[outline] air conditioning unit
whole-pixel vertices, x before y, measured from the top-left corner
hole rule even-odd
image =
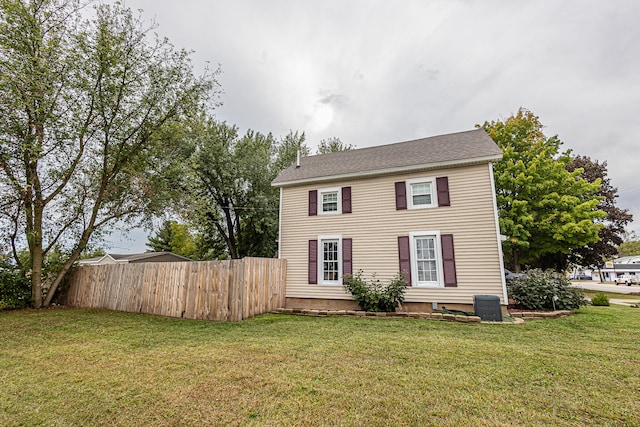
[[[494,295],[474,295],[474,308],[475,314],[485,321],[502,321],[502,312],[499,297]]]

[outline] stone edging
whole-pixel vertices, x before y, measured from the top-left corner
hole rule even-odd
[[[505,324],[524,323],[523,319],[515,319],[517,322],[483,322],[479,316],[473,316],[457,315],[445,313],[400,312],[370,312],[350,310],[326,310],[304,309],[291,309],[281,308],[273,311],[273,313],[298,315],[320,317],[334,317],[341,316],[371,318],[403,318],[418,319],[433,320],[457,322],[470,323],[494,323]]]
[[[521,318],[525,320],[537,320],[552,319],[569,316],[574,314],[576,312],[569,310],[559,310],[555,311],[546,312],[536,311],[511,311],[510,315],[515,318]]]
[[[305,309],[291,309],[281,308],[273,311],[274,313],[302,315],[320,317],[348,316],[355,317],[375,317],[398,318],[405,318],[424,319],[437,320],[454,321],[470,323],[481,323],[481,318],[477,316],[469,316],[439,313],[425,313],[403,312],[370,312],[350,310],[327,310]]]
[[[351,310],[328,310],[306,309],[295,309],[279,308],[271,312],[278,314],[288,314],[319,317],[337,317],[341,316],[371,318],[404,318],[445,321],[468,323],[502,324],[506,325],[511,324],[522,324],[526,321],[535,320],[551,319],[568,316],[574,314],[574,311],[535,312],[511,312],[510,315],[514,321],[500,322],[483,321],[479,316],[469,316],[444,313],[402,312],[370,312]]]

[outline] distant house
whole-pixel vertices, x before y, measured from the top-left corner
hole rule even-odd
[[[80,266],[87,265],[119,264],[153,262],[188,262],[193,261],[186,257],[175,254],[171,252],[145,252],[147,253],[129,254],[107,254],[103,256],[80,260],[78,263]]]
[[[272,185],[281,188],[279,256],[287,260],[286,304],[288,308],[352,309],[357,307],[342,287],[343,275],[363,270],[365,277],[375,273],[383,282],[403,270],[409,286],[403,308],[409,311],[430,311],[444,305],[448,308],[471,309],[475,295],[496,295],[504,308],[507,303],[492,167],[492,162],[502,159],[502,151],[482,129],[368,148],[304,157],[277,176]]]
[[[633,275],[640,276],[640,256],[628,256],[617,258],[611,261],[607,261],[600,269],[601,279],[604,281],[615,281],[616,278],[626,275]]]

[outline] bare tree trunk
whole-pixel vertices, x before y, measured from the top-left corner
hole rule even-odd
[[[43,271],[43,264],[44,260],[42,238],[42,208],[36,201],[36,205],[33,211],[33,224],[27,227],[30,228],[29,249],[30,249],[31,265],[32,303],[34,308],[42,308],[42,293]]]
[[[91,235],[91,229],[89,229],[84,232],[80,242],[76,249],[74,251],[58,273],[54,281],[48,291],[44,302],[44,306],[48,306],[51,302],[58,287],[73,265],[79,256],[85,248]]]
[[[42,308],[42,269],[43,261],[42,244],[35,245],[30,248],[31,260],[32,265],[31,274],[31,286],[32,304],[34,308]]]
[[[515,273],[521,273],[521,267],[519,261],[518,254],[518,250],[515,248],[513,248],[512,253]]]
[[[223,207],[223,209],[227,226],[228,237],[228,241],[227,241],[230,253],[231,259],[237,259],[239,258],[237,249],[235,232],[233,219],[231,214],[230,207]]]

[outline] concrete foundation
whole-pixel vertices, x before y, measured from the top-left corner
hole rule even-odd
[[[359,306],[352,300],[339,300],[327,299],[305,298],[286,298],[286,308],[300,310],[304,309],[315,310],[360,310]],[[397,312],[418,313],[431,313],[434,311],[432,302],[404,302],[397,310]],[[468,312],[474,312],[474,308],[473,304],[444,303],[438,303],[436,310],[442,310],[445,308],[451,310],[458,310]],[[508,315],[507,306],[501,306],[503,315]]]

